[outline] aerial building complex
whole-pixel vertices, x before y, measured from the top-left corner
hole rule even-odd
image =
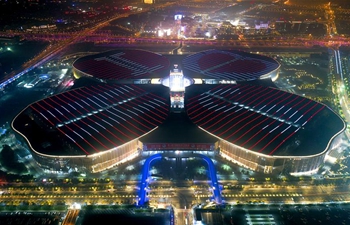
[[[345,128],[345,122],[327,106],[309,99],[277,89],[272,82],[267,86],[265,81],[277,80],[280,64],[268,57],[237,51],[208,50],[183,57],[182,61],[171,66],[166,56],[140,50],[116,50],[79,58],[72,64],[75,77],[89,77],[97,81],[95,85],[78,88],[40,100],[23,109],[12,122],[12,126],[27,142],[37,163],[49,171],[64,171],[71,169],[99,172],[128,161],[144,153],[151,154],[167,151],[188,152],[209,152],[220,155],[226,159],[256,171],[271,173],[275,171],[286,171],[290,173],[307,173],[317,170],[330,150],[336,147]]]

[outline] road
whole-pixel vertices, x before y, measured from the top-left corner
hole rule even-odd
[[[74,205],[74,203],[85,204],[123,204],[121,203],[133,204],[137,202],[138,196],[138,191],[137,186],[139,181],[123,181],[123,183],[111,180],[110,182],[104,183],[54,184],[43,184],[42,182],[22,183],[10,183],[5,186],[3,184],[0,188],[5,194],[0,194],[0,203],[10,205],[19,205],[24,202],[31,204],[45,205],[47,204],[52,205],[64,203],[68,205]],[[273,204],[309,204],[331,202],[350,202],[350,197],[348,194],[350,190],[350,186],[345,184],[337,186],[331,185],[312,185],[307,182],[297,182],[291,181],[274,183],[263,181],[243,181],[223,180],[219,182],[224,189],[221,191],[223,199],[226,203],[233,204],[241,203],[244,204],[262,204],[266,205]],[[171,205],[174,207],[175,223],[179,225],[193,224],[192,207],[201,204],[206,204],[213,198],[208,179],[200,182],[186,181],[182,182],[180,187],[176,187],[176,182],[168,180],[159,180],[157,181],[152,181],[149,186],[148,196],[150,205],[156,207],[163,205]],[[74,224],[79,211],[71,208],[68,212],[63,224]]]
[[[78,216],[80,210],[78,209],[69,209],[67,213],[65,218],[62,223],[62,225],[74,225]]]
[[[122,183],[115,181],[111,181],[107,183],[51,184],[43,184],[42,182],[24,183],[10,183],[6,185],[2,185],[0,189],[4,194],[0,195],[0,201],[34,201],[38,199],[45,200],[49,199],[53,202],[64,200],[71,202],[78,201],[98,200],[107,202],[114,201],[134,201],[138,196],[138,185],[139,181],[126,181]],[[225,201],[233,203],[238,201],[245,202],[253,201],[276,202],[291,202],[291,197],[296,202],[300,202],[315,201],[320,202],[333,200],[338,201],[350,201],[350,196],[347,197],[350,190],[350,186],[345,184],[337,186],[331,185],[312,185],[305,182],[278,182],[274,183],[264,182],[221,181],[221,186],[225,187],[221,192]],[[172,181],[162,180],[152,182],[149,187],[148,196],[152,204],[162,203],[175,205],[178,208],[190,208],[193,204],[204,203],[212,198],[212,191],[206,180],[201,184],[193,184],[193,181],[186,181],[181,187],[177,187]]]
[[[130,11],[126,13],[120,14],[117,15],[100,22],[95,25],[78,32],[70,34],[67,38],[60,40],[54,43],[53,42],[45,49],[39,54],[31,60],[26,63],[22,66],[21,72],[15,71],[0,80],[0,89],[9,83],[15,81],[10,78],[15,77],[16,79],[32,69],[39,66],[53,57],[64,49],[68,46],[72,44],[76,43],[83,39],[85,39],[96,31],[96,30],[108,25],[111,21],[128,16],[146,12],[149,10],[145,7],[143,11]],[[160,8],[168,6],[174,3],[165,3],[158,6]],[[15,33],[12,35],[16,35]]]
[[[337,49],[332,49],[334,53],[333,55],[334,59],[334,63],[333,67],[336,68],[330,72],[333,74],[337,74],[337,78],[338,76],[339,78],[336,82],[336,86],[335,90],[332,91],[336,92],[334,94],[338,95],[339,102],[342,109],[345,120],[348,124],[350,121],[350,116],[349,101],[346,90],[345,89],[346,85],[344,79],[344,75],[346,75],[346,71],[344,71],[344,66],[342,62],[343,61],[339,50]],[[346,129],[345,134],[346,134],[349,139],[350,137],[349,129]]]
[[[124,37],[115,35],[95,34],[95,31],[107,25],[112,21],[121,18],[129,16],[133,14],[145,13],[149,9],[145,9],[142,11],[132,11],[109,18],[95,25],[78,32],[66,33],[57,33],[53,34],[43,33],[11,33],[11,35],[20,35],[28,39],[51,41],[50,45],[34,58],[23,65],[21,71],[15,71],[0,81],[0,89],[6,85],[24,74],[34,68],[44,63],[56,55],[68,46],[81,41],[90,41],[98,43],[101,42],[109,44],[125,42],[133,44],[143,43],[160,44],[171,44],[175,41],[183,41],[184,46],[199,45],[207,45],[221,47],[254,48],[274,48],[279,47],[286,48],[294,47],[301,48],[317,46],[332,46],[349,45],[350,43],[347,38],[339,37],[332,37],[330,36],[320,39],[312,37],[305,38],[303,37],[285,38],[278,36],[275,37],[271,40],[264,40],[256,38],[252,39],[236,40],[226,40],[222,41],[207,39],[178,40],[162,38],[136,38]],[[335,29],[333,12],[326,6],[325,10],[329,15],[329,29],[336,33]],[[163,8],[175,3],[167,3],[157,6],[157,8]],[[181,50],[185,54],[189,52],[185,47]],[[0,32],[0,36],[6,36],[10,34]],[[14,77],[15,79],[9,79]]]

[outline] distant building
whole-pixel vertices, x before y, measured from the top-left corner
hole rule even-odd
[[[155,4],[156,0],[142,0],[142,3],[147,4]]]
[[[220,36],[221,34],[228,35],[232,35],[236,34],[236,26],[232,25],[230,22],[224,21],[226,22],[223,22],[219,28],[218,33]]]

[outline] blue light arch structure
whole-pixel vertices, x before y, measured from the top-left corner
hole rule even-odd
[[[146,159],[142,171],[142,176],[140,185],[139,200],[138,204],[139,206],[143,206],[147,200],[147,190],[148,182],[147,180],[149,176],[149,170],[151,166],[152,163],[156,161],[162,159],[163,155],[159,153],[154,155],[153,155]],[[196,157],[201,158],[206,162],[208,166],[209,174],[212,184],[211,183],[215,202],[218,204],[222,204],[222,199],[221,195],[220,188],[217,178],[217,175],[214,163],[213,162],[210,158],[204,155],[198,154],[194,154],[190,157]]]
[[[147,182],[150,167],[152,162],[159,160],[162,158],[162,154],[155,154],[146,159],[142,171],[142,176],[140,185],[139,200],[138,205],[141,206],[145,204],[147,196],[146,195],[147,191],[148,181]]]

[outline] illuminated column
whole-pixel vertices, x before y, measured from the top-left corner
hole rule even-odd
[[[185,91],[184,78],[182,71],[178,69],[176,63],[174,66],[175,68],[170,72],[169,81],[169,85],[170,91],[179,92],[183,92]]]

